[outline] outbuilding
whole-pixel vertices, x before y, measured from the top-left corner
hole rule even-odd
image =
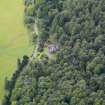
[[[59,46],[54,44],[52,44],[48,45],[49,54],[50,53],[54,53],[58,51],[59,51]]]

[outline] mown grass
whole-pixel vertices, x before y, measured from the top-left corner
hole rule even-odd
[[[0,102],[3,98],[4,93],[4,81],[5,77],[6,77],[10,78],[12,75],[16,68],[16,64],[17,58],[21,58],[24,54],[28,54],[30,53],[32,48],[30,44],[29,46],[29,40],[26,29],[24,26],[23,22],[24,14],[24,7],[23,0],[0,0]]]

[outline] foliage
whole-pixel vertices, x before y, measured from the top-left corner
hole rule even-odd
[[[44,33],[45,30],[47,34],[48,32],[48,36],[43,38],[43,34],[39,34],[39,38],[41,43],[46,43],[49,38],[52,35],[60,46],[60,51],[56,53],[56,59],[52,60],[53,59],[44,59],[44,55],[40,61],[36,59],[32,61],[28,68],[23,70],[18,77],[14,88],[11,94],[10,100],[12,105],[16,104],[17,105],[105,105],[105,32],[104,28],[105,24],[105,1],[103,0],[49,0],[45,0],[37,6],[34,2],[35,8],[35,15],[33,16],[38,23],[37,23],[40,33]]]

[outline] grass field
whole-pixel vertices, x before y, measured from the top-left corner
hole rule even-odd
[[[0,100],[4,99],[3,98],[4,92],[3,86],[4,88],[4,78],[6,77],[10,78],[12,74],[16,68],[16,64],[17,58],[23,57],[22,56],[22,55],[30,53],[32,48],[30,44],[29,45],[29,40],[26,29],[24,26],[23,22],[24,12],[24,7],[23,0],[0,0]]]

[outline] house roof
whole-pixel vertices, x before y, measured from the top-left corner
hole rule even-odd
[[[53,44],[49,44],[51,45],[48,45],[49,52],[52,53],[53,53],[59,50],[58,46]]]

